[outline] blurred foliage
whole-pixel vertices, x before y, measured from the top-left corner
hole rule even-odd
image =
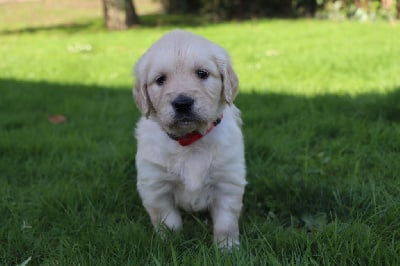
[[[191,14],[202,15],[216,21],[222,20],[243,19],[258,17],[313,17],[335,19],[345,19],[372,20],[377,18],[394,19],[399,12],[400,0],[390,0],[266,0],[255,0],[251,1],[243,0],[160,0],[165,12],[172,14]]]
[[[395,19],[396,16],[399,16],[400,8],[400,1],[390,0],[345,0],[339,1],[325,0],[321,0],[323,8],[318,12],[317,17],[338,20],[349,19],[353,19],[363,21],[368,21],[375,20],[381,18],[389,20]]]

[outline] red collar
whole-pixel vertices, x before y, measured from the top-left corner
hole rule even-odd
[[[199,133],[201,132],[195,131],[194,131],[185,135],[181,137],[179,137],[169,133],[167,133],[170,138],[176,141],[182,146],[187,146],[195,142],[200,139],[206,135],[215,127],[220,123],[223,117],[223,115],[220,116],[220,117],[215,120],[205,132],[204,134]]]

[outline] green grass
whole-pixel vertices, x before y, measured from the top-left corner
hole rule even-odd
[[[220,253],[212,243],[210,219],[204,214],[185,214],[183,231],[164,241],[155,235],[136,191],[134,162],[135,144],[133,129],[139,114],[134,105],[131,94],[132,81],[131,72],[132,65],[150,44],[174,26],[144,27],[124,32],[107,32],[92,24],[73,27],[38,28],[34,30],[3,31],[0,37],[0,265],[17,265],[31,258],[28,265],[277,265],[283,264],[302,265],[398,265],[400,261],[400,98],[400,26],[382,23],[368,24],[302,20],[268,20],[185,27],[222,45],[229,51],[240,79],[240,93],[236,102],[243,113],[248,179],[241,225],[242,247],[229,253]],[[66,115],[66,122],[58,125],[49,124],[47,117],[52,114]]]

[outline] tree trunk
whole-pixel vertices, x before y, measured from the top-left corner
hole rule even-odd
[[[400,0],[397,0],[397,5],[396,7],[397,11],[397,19],[400,19]]]
[[[140,20],[136,12],[135,7],[132,0],[125,0],[126,7],[125,12],[126,10],[126,25],[129,27],[133,25],[138,25],[140,24]]]
[[[111,30],[124,30],[133,25],[136,25],[140,23],[139,18],[136,13],[134,5],[132,0],[103,0],[103,11],[105,23],[106,27]]]

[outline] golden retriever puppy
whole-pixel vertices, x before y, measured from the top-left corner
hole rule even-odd
[[[246,183],[245,174],[244,146],[242,137],[240,112],[232,103],[238,92],[238,79],[232,68],[228,54],[223,48],[197,35],[181,30],[174,30],[164,36],[150,47],[135,66],[136,80],[133,91],[136,103],[143,115],[136,127],[137,149],[136,159],[137,175],[137,186],[139,194],[155,228],[159,230],[162,224],[172,230],[178,230],[183,226],[179,210],[194,211],[209,210],[213,223],[214,240],[221,247],[230,247],[239,244],[239,229],[238,222],[242,206],[242,200]]]

